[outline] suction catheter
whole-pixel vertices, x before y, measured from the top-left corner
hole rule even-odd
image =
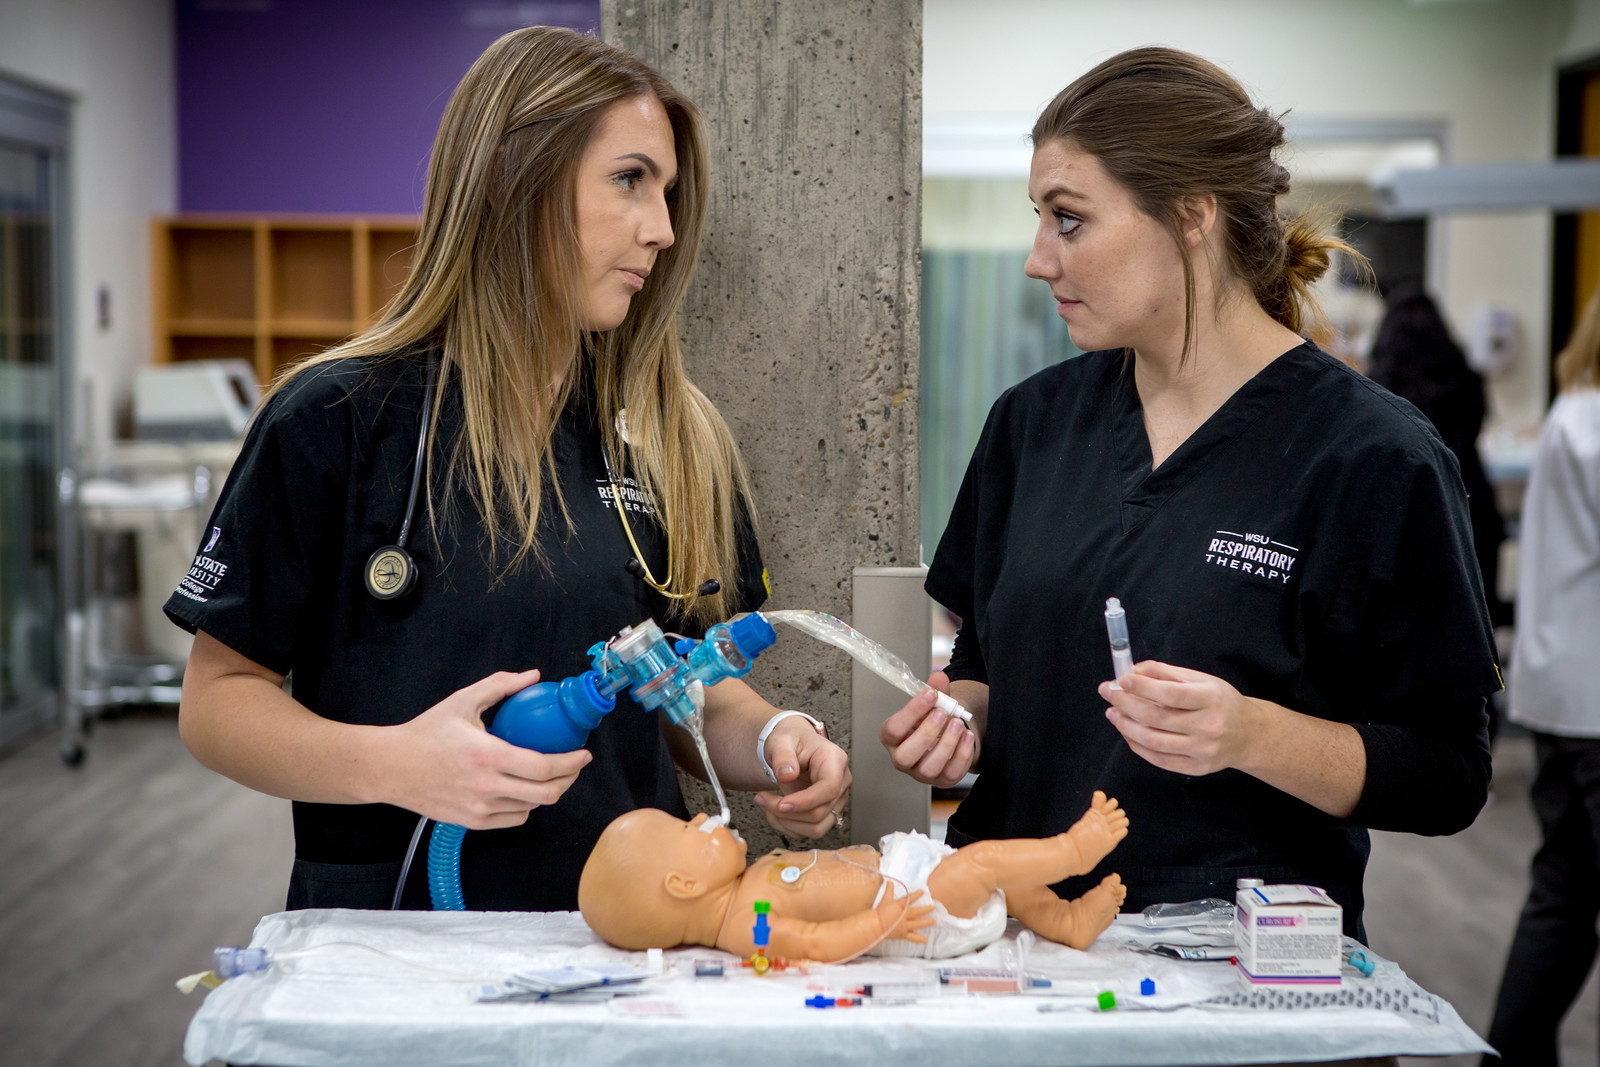
[[[775,631],[762,613],[752,613],[711,627],[701,641],[678,637],[673,644],[654,621],[647,619],[590,648],[591,670],[558,682],[540,682],[506,698],[488,726],[492,734],[518,746],[550,754],[572,751],[584,745],[590,731],[616,706],[616,696],[626,690],[645,711],[659,710],[673,723],[685,728],[695,741],[719,801],[722,813],[706,826],[726,825],[730,812],[712,766],[703,736],[703,690],[726,679],[742,677],[750,671],[757,656],[776,641]],[[460,853],[467,828],[458,825],[437,823],[428,848],[428,881],[434,910],[465,910],[460,877]],[[396,907],[413,857],[409,851],[395,893]],[[426,820],[422,820],[411,842],[414,850]]]
[[[224,981],[244,975],[264,974],[273,968],[302,958],[354,948],[377,956],[395,965],[430,976],[462,981],[488,981],[490,976],[460,973],[419,964],[373,946],[346,940],[337,940],[292,951],[276,952],[260,947],[222,946],[215,948],[212,955],[212,969],[183,977],[175,983],[179,991],[187,995],[199,987],[214,989]]]

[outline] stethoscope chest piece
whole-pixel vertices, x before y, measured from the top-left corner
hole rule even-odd
[[[417,578],[417,565],[405,548],[410,531],[421,481],[429,436],[429,417],[434,389],[436,365],[430,360],[423,393],[416,450],[402,525],[396,542],[379,548],[369,556],[363,575],[365,589],[376,599],[387,601],[403,596],[414,586]]]
[[[390,600],[400,597],[410,590],[415,583],[417,575],[416,565],[405,549],[397,545],[389,545],[378,548],[368,559],[364,573],[364,581],[367,591],[378,600]]]

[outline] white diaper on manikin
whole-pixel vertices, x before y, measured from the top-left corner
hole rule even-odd
[[[908,892],[925,891],[918,904],[931,904],[934,909],[935,924],[918,932],[927,938],[926,944],[896,938],[887,939],[870,951],[872,955],[900,957],[947,958],[981,950],[1005,934],[1007,917],[1003,892],[996,890],[971,918],[961,918],[951,915],[944,906],[926,895],[927,878],[939,862],[957,850],[918,832],[892,832],[881,839],[879,847],[882,857],[878,868],[897,898]]]

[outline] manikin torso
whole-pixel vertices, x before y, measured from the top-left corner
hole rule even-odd
[[[754,902],[764,900],[771,904],[770,914],[805,921],[830,921],[873,909],[884,879],[878,872],[880,855],[872,846],[858,845],[836,850],[775,851],[751,863],[732,899],[717,946],[743,955],[753,951]],[[794,871],[786,880],[785,871]]]

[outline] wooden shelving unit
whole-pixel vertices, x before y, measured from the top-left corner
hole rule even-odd
[[[54,373],[54,295],[49,284],[54,235],[49,217],[15,213],[0,213],[0,287],[0,364],[13,364],[40,369],[43,374]]]
[[[177,215],[152,221],[153,359],[157,362],[235,357],[251,362],[264,386],[286,365],[344,339],[369,325],[399,289],[409,272],[417,219],[404,216],[293,216]]]

